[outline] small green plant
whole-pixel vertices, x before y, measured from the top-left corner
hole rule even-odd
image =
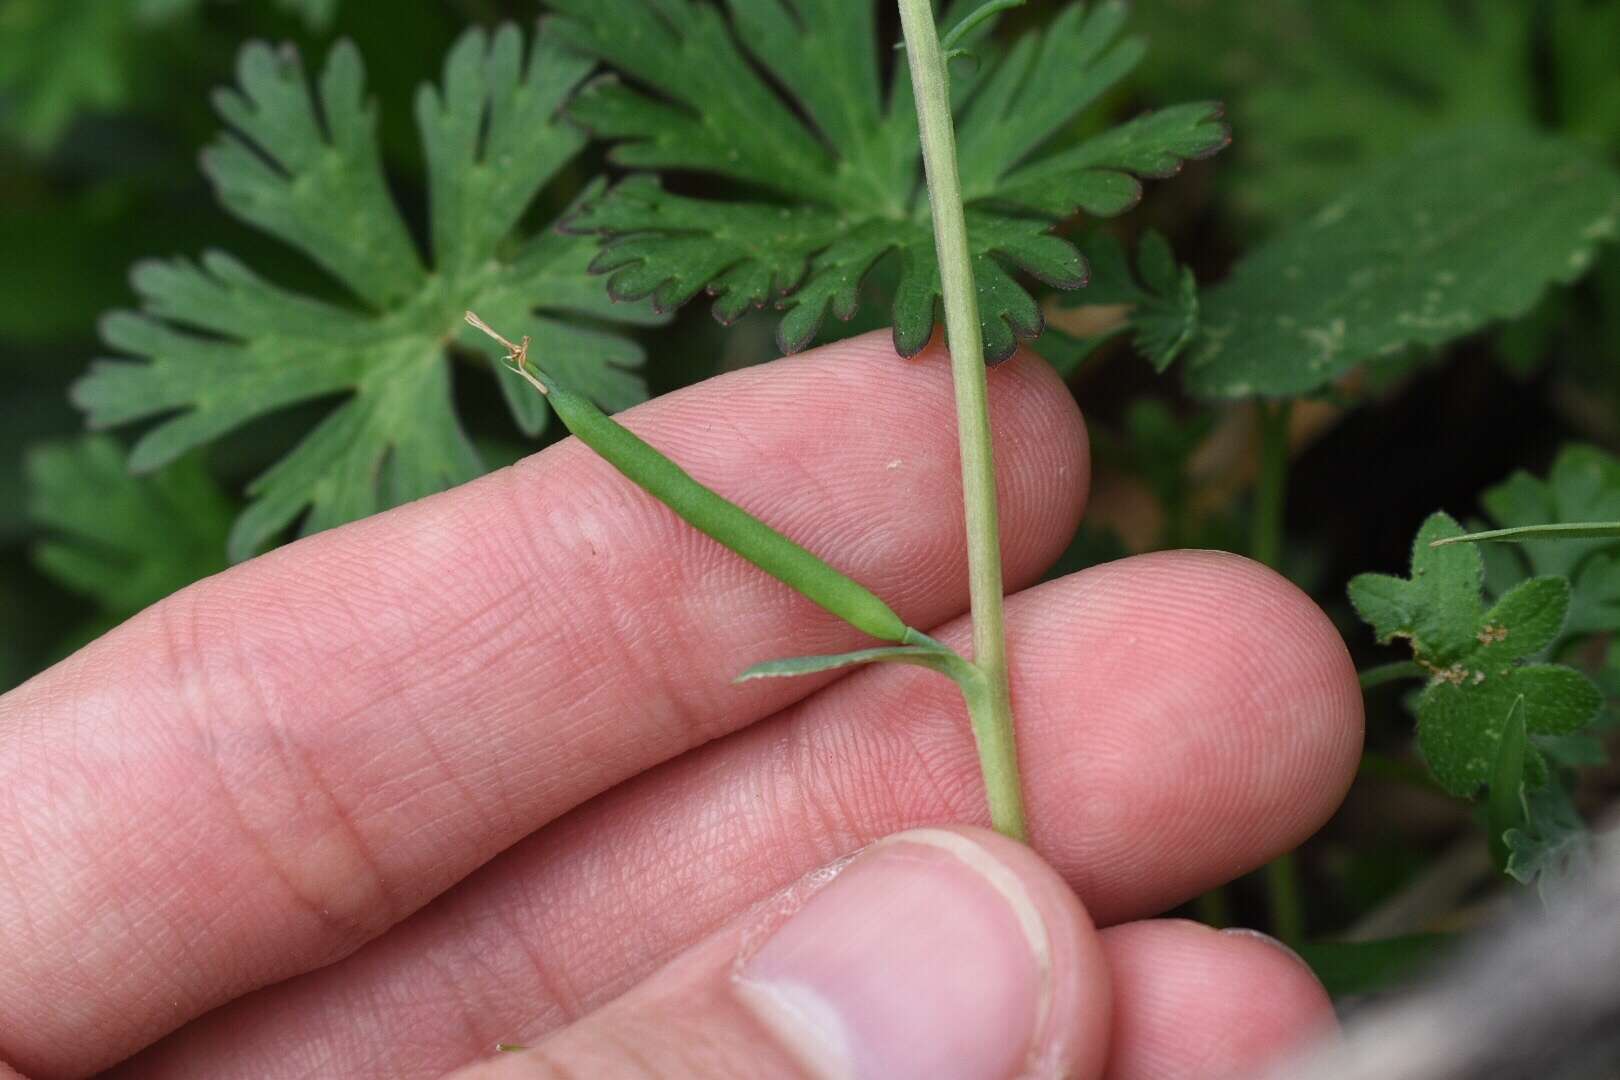
[[[1449,546],[1435,543],[1464,533],[1448,515],[1436,514],[1425,523],[1414,543],[1410,580],[1367,573],[1352,580],[1349,593],[1357,610],[1385,643],[1399,637],[1410,642],[1415,664],[1430,681],[1417,703],[1419,745],[1438,782],[1451,794],[1468,797],[1488,782],[1510,713],[1517,714],[1526,733],[1563,736],[1583,729],[1593,721],[1603,700],[1597,688],[1581,673],[1564,665],[1526,661],[1541,654],[1559,638],[1569,613],[1571,593],[1567,579],[1546,575],[1519,582],[1488,607],[1483,604],[1484,566],[1478,551],[1468,545]],[[1545,763],[1533,747],[1525,752],[1524,772],[1537,780],[1545,780]]]
[[[1350,599],[1381,640],[1406,639],[1414,659],[1374,669],[1362,677],[1368,687],[1399,679],[1423,679],[1427,685],[1410,700],[1417,719],[1420,752],[1436,780],[1451,794],[1468,799],[1486,789],[1487,840],[1501,870],[1553,897],[1586,861],[1590,838],[1570,795],[1578,768],[1607,760],[1595,731],[1611,723],[1602,709],[1612,659],[1593,679],[1572,665],[1620,627],[1620,523],[1593,519],[1620,515],[1620,461],[1592,447],[1574,445],[1562,451],[1545,480],[1520,472],[1485,493],[1481,503],[1499,528],[1467,531],[1445,514],[1431,516],[1414,541],[1410,580],[1366,573],[1351,581]]]

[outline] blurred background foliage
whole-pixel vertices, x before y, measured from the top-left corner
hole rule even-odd
[[[312,70],[337,38],[352,39],[365,59],[390,185],[418,240],[426,235],[424,168],[412,105],[418,85],[439,75],[446,50],[467,25],[537,17],[530,0],[0,0],[0,508],[0,689],[14,684],[145,605],[226,565],[225,537],[248,481],[288,451],[321,414],[318,402],[262,420],[155,474],[132,478],[121,466],[131,432],[86,437],[66,390],[106,348],[97,335],[104,313],[138,305],[126,275],[136,260],[226,249],[277,283],[331,296],[333,286],[283,244],[226,214],[198,168],[198,155],[220,130],[209,95],[230,82],[240,46],[257,38],[297,46]],[[1202,285],[1220,281],[1239,258],[1331,201],[1355,175],[1431,136],[1485,122],[1553,132],[1620,163],[1620,2],[1599,0],[1136,0],[1135,27],[1151,43],[1147,60],[1089,123],[1124,120],[1153,105],[1212,96],[1225,102],[1235,137],[1230,151],[1150,190],[1145,204],[1101,238],[1082,220],[1067,228],[1084,246],[1105,254],[1156,230]],[[1346,581],[1361,570],[1404,571],[1412,534],[1433,509],[1478,518],[1481,494],[1519,469],[1543,476],[1567,441],[1620,452],[1620,249],[1613,244],[1584,278],[1546,294],[1528,315],[1436,349],[1410,350],[1364,366],[1293,410],[1283,569],[1336,616],[1362,667],[1386,658],[1344,602]],[[1256,469],[1253,405],[1195,401],[1137,357],[1119,327],[1123,308],[1080,295],[1047,305],[1053,332],[1040,346],[1063,367],[1092,427],[1098,467],[1091,515],[1057,572],[1164,546],[1248,549]],[[1486,861],[1467,806],[1435,794],[1411,761],[1411,724],[1394,689],[1369,694],[1369,759],[1356,795],[1303,859],[1311,930],[1395,939],[1465,922]],[[663,329],[638,329],[654,394],[775,355],[768,312],[724,331],[696,304]],[[487,381],[457,380],[456,406],[488,462],[508,461],[556,437],[524,438]],[[1613,801],[1617,777],[1589,753],[1576,796],[1590,814]],[[593,147],[535,215],[547,221],[604,165]],[[1211,901],[1210,917],[1240,917],[1263,890],[1251,881]],[[870,303],[843,334],[874,327],[884,306]],[[1042,19],[1055,4],[1034,2],[1006,25]],[[1594,664],[1620,689],[1598,634]],[[1437,880],[1422,904],[1409,911],[1416,884]],[[1426,935],[1398,956],[1405,962],[1435,942]],[[881,268],[867,287],[887,287]]]

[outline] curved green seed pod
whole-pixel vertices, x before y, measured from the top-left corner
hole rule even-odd
[[[591,401],[550,381],[536,378],[526,360],[528,341],[514,345],[468,313],[468,321],[508,347],[513,369],[543,394],[568,430],[641,488],[676,512],[682,519],[828,611],[873,637],[898,644],[924,640],[875,594],[780,533],[696,481],[678,465],[597,408]]]

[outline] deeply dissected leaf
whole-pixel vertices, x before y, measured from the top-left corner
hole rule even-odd
[[[126,468],[124,450],[109,436],[89,436],[70,443],[50,444],[33,449],[27,462],[30,516],[51,535],[35,547],[34,560],[40,570],[66,588],[97,601],[109,623],[122,620],[179,589],[226,566],[226,538],[235,509],[196,456],[188,456],[144,477],[132,476]]]
[[[1557,664],[1529,662],[1559,637],[1570,605],[1570,586],[1563,577],[1536,577],[1516,585],[1487,610],[1480,597],[1485,574],[1478,548],[1470,545],[1432,546],[1434,540],[1463,534],[1460,526],[1446,514],[1434,514],[1424,523],[1413,546],[1410,579],[1367,573],[1352,579],[1349,595],[1358,613],[1373,627],[1380,641],[1409,639],[1415,661],[1431,674],[1431,681],[1417,698],[1418,742],[1431,771],[1447,792],[1467,798],[1488,782],[1506,724],[1522,699],[1523,726],[1532,735],[1567,735],[1589,726],[1603,703],[1598,689],[1580,671]],[[1548,766],[1533,747],[1526,752],[1524,771],[1534,785],[1545,781]]]
[[[847,319],[857,310],[862,280],[879,260],[893,256],[900,267],[893,312],[896,348],[906,356],[920,351],[933,331],[939,288],[910,84],[903,68],[885,82],[874,0],[728,0],[729,19],[707,0],[547,0],[560,14],[556,28],[572,45],[601,58],[638,85],[607,77],[589,84],[571,111],[598,135],[617,141],[612,158],[627,167],[704,172],[742,185],[748,196],[723,202],[675,195],[648,176],[633,177],[584,207],[569,227],[609,238],[596,264],[617,296],[650,296],[665,310],[709,290],[721,322],[771,302],[785,310],[777,341],[789,353],[811,342],[828,312]],[[1022,271],[1063,289],[1084,284],[1086,267],[1076,248],[1050,232],[1054,223],[1078,211],[1107,217],[1125,211],[1141,197],[1138,177],[1170,175],[1188,158],[1210,155],[1225,145],[1228,133],[1212,103],[1170,107],[1091,138],[1071,135],[1071,121],[1132,69],[1142,54],[1141,42],[1123,35],[1127,6],[1120,0],[1070,4],[1042,31],[1028,33],[1000,53],[982,42],[979,63],[954,86],[961,170],[987,356],[1001,360],[1042,330],[1041,310],[1014,274]]]
[[[1529,310],[1549,284],[1577,279],[1589,268],[1600,244],[1620,232],[1620,177],[1572,143],[1500,127],[1449,133],[1375,169],[1310,218],[1243,259],[1229,279],[1203,293],[1203,333],[1187,359],[1187,383],[1194,392],[1207,396],[1296,395],[1314,391],[1363,361],[1419,345],[1437,345]]]
[[[333,303],[276,286],[227,253],[138,265],[132,277],[144,311],[110,315],[102,329],[109,344],[146,362],[99,362],[74,392],[96,426],[167,417],[137,441],[131,466],[146,471],[286,405],[339,393],[349,394],[290,454],[251,484],[252,503],[231,532],[232,557],[245,558],[302,515],[305,533],[336,525],[468,480],[484,468],[454,413],[447,350],[476,357],[495,371],[519,425],[531,435],[543,430],[548,414],[543,402],[500,365],[498,352],[461,321],[469,307],[534,340],[534,357],[607,408],[622,408],[645,396],[631,368],[642,359],[639,346],[600,327],[601,319],[643,323],[657,318],[641,306],[614,306],[585,274],[591,242],[546,232],[519,243],[511,237],[532,200],[581,148],[584,139],[560,114],[561,103],[587,73],[590,63],[542,34],[526,58],[522,33],[508,25],[493,35],[470,30],[448,54],[442,89],[424,86],[416,101],[429,175],[432,266],[425,263],[388,191],[378,154],[375,107],[366,100],[361,56],[346,42],[335,47],[312,95],[296,53],[251,44],[240,54],[240,89],[219,94],[216,105],[235,130],[208,150],[203,165],[229,211],[305,253],[344,287],[350,298]]]
[[[1199,328],[1200,310],[1198,286],[1190,268],[1178,265],[1168,241],[1159,232],[1149,231],[1142,235],[1138,250],[1137,273],[1133,274],[1122,244],[1109,234],[1101,234],[1086,248],[1092,271],[1091,282],[1075,303],[1129,306],[1130,312],[1120,329],[1131,329],[1135,346],[1159,372],[1165,371],[1195,338]]]

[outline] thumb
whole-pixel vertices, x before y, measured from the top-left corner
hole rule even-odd
[[[686,953],[624,996],[524,1052],[503,1056],[457,1074],[457,1080],[501,1080],[578,1078],[805,1080],[1008,1080],[1013,1077],[1095,1077],[1102,1072],[1110,1019],[1107,969],[1095,930],[1071,889],[1028,848],[983,829],[918,829],[887,838],[822,871]]]

